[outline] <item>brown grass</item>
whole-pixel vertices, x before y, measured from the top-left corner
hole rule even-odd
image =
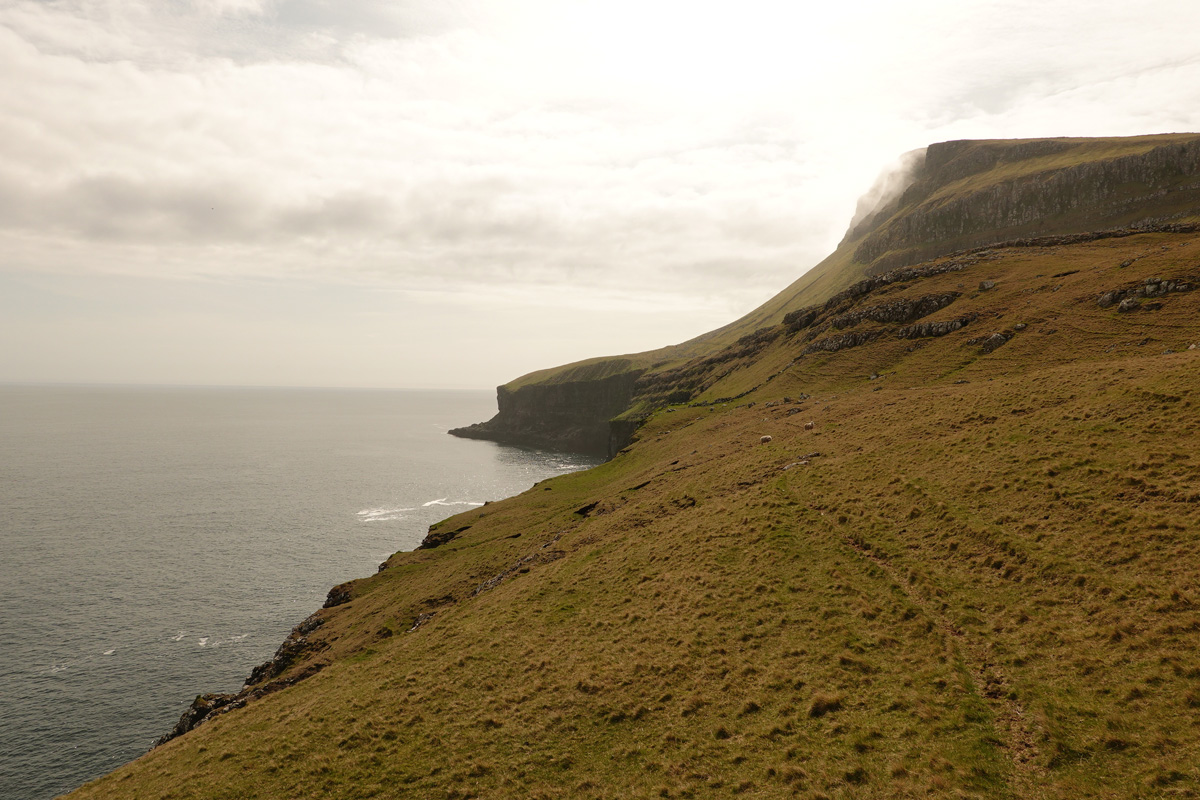
[[[681,406],[651,418],[628,453],[594,470],[547,481],[521,496],[465,513],[446,524],[472,527],[441,549],[395,554],[384,571],[351,585],[351,602],[322,612],[325,670],[214,720],[77,792],[74,797],[276,798],[373,797],[1085,797],[1196,796],[1200,791],[1200,602],[1194,584],[1200,565],[1200,354],[1200,291],[1165,297],[1161,310],[1119,314],[1094,302],[1100,292],[1151,277],[1200,274],[1200,237],[1151,235],[1054,249],[1006,251],[978,268],[998,284],[993,292],[967,293],[939,315],[970,307],[986,321],[914,349],[883,336],[871,345],[795,361],[798,343],[781,337],[746,374],[730,374],[710,394],[726,397],[756,385],[752,375],[783,370],[754,394],[715,411]],[[970,338],[1022,322],[1028,328],[985,356]],[[980,271],[931,278],[921,292],[978,284]],[[378,638],[379,630],[405,631],[437,599],[437,615],[413,632]],[[803,392],[811,399],[765,407]],[[593,501],[604,513],[574,513]]]

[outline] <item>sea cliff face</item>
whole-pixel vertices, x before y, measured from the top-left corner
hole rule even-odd
[[[498,414],[489,421],[449,431],[453,436],[482,439],[508,444],[578,452],[610,457],[627,445],[636,426],[613,420],[630,406],[636,383],[644,370],[635,369],[606,377],[549,383],[528,384],[515,389],[503,385],[497,388]]]
[[[885,212],[874,214],[867,229],[853,229],[847,238],[859,239],[853,258],[873,274],[961,250],[1013,239],[1113,228],[1160,224],[1192,214],[1200,204],[1200,139],[1165,142],[1146,151],[1106,158],[1082,158],[1075,152],[1082,146],[1073,140],[1036,140],[1012,144],[957,141],[931,145],[911,184]]]

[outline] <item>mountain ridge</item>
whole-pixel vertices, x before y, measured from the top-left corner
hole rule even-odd
[[[907,176],[873,208],[851,224],[837,251],[766,303],[736,321],[684,343],[638,354],[595,358],[528,374],[498,388],[498,414],[491,420],[451,431],[454,435],[612,455],[627,443],[637,419],[654,408],[637,400],[637,380],[656,380],[656,374],[706,356],[781,320],[788,313],[822,302],[863,278],[944,255],[1009,242],[1111,229],[1121,231],[1167,229],[1173,224],[1200,221],[1200,134],[1166,134],[1114,139],[1063,138],[1003,140],[957,140],[930,145],[902,170]],[[605,381],[594,392],[603,398],[602,413],[587,415],[556,401],[556,397],[586,398],[591,380]],[[625,393],[613,393],[613,383],[619,383]],[[614,380],[622,372],[627,380]]]

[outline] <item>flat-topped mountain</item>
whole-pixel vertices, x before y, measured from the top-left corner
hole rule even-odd
[[[684,344],[665,360],[597,360],[508,385],[509,400],[540,384],[548,413],[569,414],[574,402],[606,415],[627,387],[628,444],[602,467],[545,481],[517,497],[468,511],[433,526],[420,549],[389,557],[376,575],[337,586],[237,695],[200,696],[172,737],[147,755],[70,795],[82,798],[369,798],[883,797],[1070,798],[1188,797],[1200,794],[1200,541],[1200,209],[1145,191],[1164,204],[1117,220],[1106,205],[1094,231],[1077,209],[1078,229],[1027,230],[979,245],[964,227],[940,254],[895,266],[877,259],[924,246],[889,231],[904,207],[939,207],[916,179],[873,214],[862,215],[840,251],[854,266],[836,290],[799,301],[803,287],[745,332]],[[853,262],[854,252],[878,233],[896,243],[868,262]],[[1028,173],[1001,159],[955,181],[1002,169],[1015,181]],[[959,153],[1009,151],[1002,142],[948,145]],[[1152,137],[1112,145],[1152,144],[1143,155],[1190,140]],[[591,382],[611,387],[612,397],[571,396]]]
[[[1070,138],[944,142],[907,155],[899,167],[881,177],[881,186],[869,193],[841,244],[834,253],[770,301],[730,325],[680,345],[633,355],[593,359],[526,375],[498,388],[499,413],[490,421],[452,431],[455,435],[506,442],[611,454],[622,448],[642,417],[668,397],[678,399],[695,390],[694,385],[669,389],[673,370],[752,345],[755,331],[779,322],[789,313],[824,302],[864,278],[947,254],[1004,242],[1101,231],[1134,231],[1200,221],[1200,134],[1172,134],[1110,139]]]

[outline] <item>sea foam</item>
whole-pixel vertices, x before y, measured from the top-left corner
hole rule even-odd
[[[415,511],[415,508],[372,508],[357,512],[357,516],[361,522],[370,522],[385,521],[401,519],[405,513]]]

